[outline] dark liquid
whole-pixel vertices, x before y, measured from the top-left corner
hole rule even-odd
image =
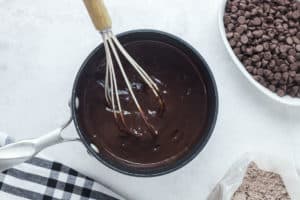
[[[200,140],[207,121],[208,112],[207,108],[208,102],[205,83],[194,65],[185,54],[173,47],[161,42],[151,41],[137,41],[124,45],[130,54],[155,81],[160,89],[162,98],[165,103],[165,109],[161,116],[158,113],[158,103],[151,91],[127,62],[122,59],[129,79],[133,85],[133,89],[138,99],[150,122],[158,132],[158,136],[154,138],[149,130],[140,116],[124,82],[116,64],[115,66],[122,107],[126,111],[125,119],[131,131],[129,134],[119,129],[112,113],[106,102],[104,94],[105,62],[105,58],[94,61],[92,66],[89,66],[91,70],[80,79],[79,104],[78,113],[80,125],[85,133],[93,144],[97,146],[101,154],[117,161],[123,164],[138,167],[156,167],[171,163],[180,158]]]

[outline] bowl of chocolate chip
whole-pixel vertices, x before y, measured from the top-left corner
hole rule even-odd
[[[101,162],[110,168],[127,175],[142,177],[150,177],[162,175],[172,172],[182,167],[196,157],[209,140],[214,128],[218,111],[218,96],[214,78],[207,64],[197,51],[184,41],[175,36],[163,32],[151,30],[138,30],[124,33],[117,36],[121,43],[133,58],[139,63],[155,82],[159,88],[161,97],[164,103],[164,109],[158,111],[155,98],[151,95],[151,91],[126,61],[120,57],[128,77],[131,81],[131,87],[145,113],[148,120],[156,130],[157,134],[153,135],[146,126],[135,106],[118,68],[116,68],[115,75],[117,80],[119,97],[123,108],[124,120],[129,131],[121,129],[105,99],[106,54],[103,44],[97,47],[84,62],[76,77],[72,94],[72,114],[76,128],[84,144],[90,153]]]
[[[222,8],[219,15],[219,27],[222,38],[229,53],[236,65],[248,80],[262,92],[271,98],[279,102],[289,105],[300,106],[300,2],[296,0],[228,0],[223,2]]]

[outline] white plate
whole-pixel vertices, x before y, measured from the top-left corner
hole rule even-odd
[[[220,8],[219,15],[219,31],[220,29],[221,36],[226,48],[234,62],[239,69],[246,78],[259,90],[267,96],[276,101],[287,105],[296,106],[300,106],[300,99],[291,97],[290,96],[280,97],[275,93],[272,92],[268,89],[263,86],[254,79],[251,75],[245,68],[241,62],[235,54],[228,41],[226,36],[224,24],[223,19],[226,4],[227,0],[223,0],[221,10]]]

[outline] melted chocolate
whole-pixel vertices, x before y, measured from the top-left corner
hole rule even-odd
[[[158,132],[158,137],[153,137],[137,111],[136,107],[130,96],[116,64],[115,66],[122,107],[125,112],[125,119],[131,131],[135,135],[125,133],[119,129],[109,106],[107,106],[104,94],[105,64],[105,58],[100,57],[89,66],[89,71],[85,73],[80,79],[81,90],[78,93],[79,104],[78,109],[78,114],[80,125],[84,132],[90,140],[99,150],[100,154],[127,166],[140,167],[156,167],[169,164],[179,159],[197,143],[201,137],[207,121],[208,111],[207,109],[208,101],[206,86],[197,68],[183,52],[165,43],[154,41],[145,40],[127,43],[124,46],[132,56],[154,80],[157,84],[161,92],[161,95],[165,103],[165,110],[159,116],[158,109],[158,103],[151,91],[141,80],[139,76],[126,61],[122,58],[126,72],[132,84],[135,93],[150,122]]]

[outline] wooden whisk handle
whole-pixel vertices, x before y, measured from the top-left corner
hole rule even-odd
[[[86,7],[93,23],[95,27],[98,31],[102,31],[111,28],[112,24],[110,16],[104,3],[103,0],[83,0]]]

